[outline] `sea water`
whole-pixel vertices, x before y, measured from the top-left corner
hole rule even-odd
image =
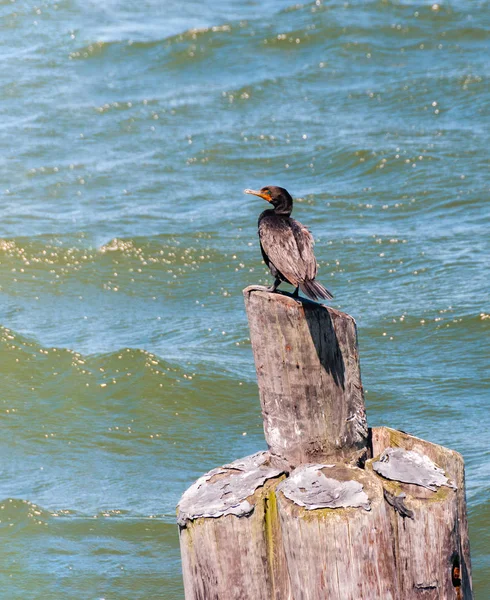
[[[488,1],[431,2],[391,1],[293,3],[283,0],[159,1],[1,0],[0,239],[0,344],[1,360],[0,597],[7,599],[183,599],[175,507],[182,492],[204,471],[265,448],[256,381],[242,296],[244,286],[273,282],[260,257],[255,221],[266,203],[242,193],[243,188],[282,185],[295,197],[294,216],[312,229],[315,238],[320,280],[336,296],[331,305],[356,317],[369,424],[393,426],[461,452],[465,459],[473,575],[477,600],[490,597],[489,376],[490,340],[490,219],[488,173],[490,14]]]

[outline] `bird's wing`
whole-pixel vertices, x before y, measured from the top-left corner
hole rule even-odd
[[[306,279],[313,280],[317,274],[317,263],[314,254],[313,248],[314,244],[314,240],[308,228],[298,221],[294,219],[290,219],[292,229],[298,248],[301,257],[305,267],[306,275]]]
[[[270,261],[276,268],[292,285],[296,286],[306,279],[313,279],[316,274],[316,263],[313,253],[313,239],[309,231],[300,223],[292,219],[281,219],[271,216],[262,218],[259,224],[259,236],[263,247]]]

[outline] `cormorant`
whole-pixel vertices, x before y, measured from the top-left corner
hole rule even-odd
[[[262,255],[265,262],[275,279],[274,284],[267,290],[274,292],[283,280],[296,287],[293,295],[297,297],[300,289],[309,297],[314,300],[321,298],[326,299],[333,299],[332,295],[325,287],[315,280],[317,273],[317,265],[313,250],[313,237],[307,228],[299,222],[290,217],[293,206],[293,199],[286,189],[275,186],[267,186],[258,191],[247,189],[243,192],[258,196],[271,203],[274,208],[266,210],[260,214],[258,221],[258,230]]]

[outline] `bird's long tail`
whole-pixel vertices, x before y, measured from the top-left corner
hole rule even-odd
[[[305,280],[304,282],[300,282],[299,285],[300,289],[310,298],[314,300],[323,299],[333,299],[333,295],[321,284],[315,280]]]

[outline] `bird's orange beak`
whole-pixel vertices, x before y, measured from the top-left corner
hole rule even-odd
[[[249,189],[245,189],[244,192],[244,193],[258,196],[265,200],[269,202],[271,201],[271,197],[269,192],[269,194],[262,193],[261,191],[257,191]]]

